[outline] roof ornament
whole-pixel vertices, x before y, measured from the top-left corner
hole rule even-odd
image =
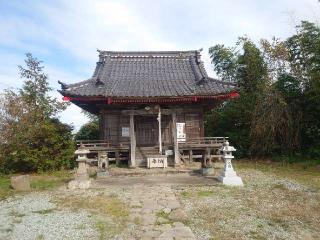
[[[68,85],[67,84],[62,82],[59,80],[58,79],[58,83],[61,85],[61,89],[64,90],[68,89]]]
[[[95,86],[100,86],[104,85],[104,82],[101,81],[100,78],[97,78],[95,84]]]

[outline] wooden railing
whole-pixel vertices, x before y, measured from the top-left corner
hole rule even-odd
[[[107,148],[111,149],[120,148],[128,148],[130,147],[130,143],[129,141],[123,142],[121,142],[117,144],[111,143],[104,140],[78,140],[77,143],[77,147],[78,147],[82,146],[90,149],[91,148]],[[227,139],[228,141],[228,137],[199,137],[201,138],[196,138],[188,139],[184,142],[179,142],[179,145],[198,145],[196,146],[205,145],[222,145]]]
[[[130,146],[130,142],[121,142],[117,144],[111,143],[104,140],[77,140],[76,142],[78,147],[82,146],[88,148],[117,148],[128,147]]]
[[[179,144],[220,144],[222,145],[227,139],[228,141],[228,137],[201,137],[199,138],[194,138],[188,139],[184,142],[179,142]]]

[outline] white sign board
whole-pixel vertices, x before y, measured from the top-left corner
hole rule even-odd
[[[129,127],[122,127],[122,137],[129,137]]]
[[[185,127],[185,123],[176,123],[177,127],[177,138],[178,142],[185,142],[186,140],[186,134]]]
[[[147,160],[147,164],[148,168],[166,168],[167,166],[167,157],[165,156],[158,156],[160,157],[156,156],[158,157],[148,157]]]

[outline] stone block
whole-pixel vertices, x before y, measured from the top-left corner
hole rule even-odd
[[[243,186],[243,183],[241,177],[235,176],[220,176],[219,178],[219,182],[220,180],[224,185],[235,186]]]
[[[202,175],[206,176],[209,175],[213,175],[214,173],[214,168],[202,168],[201,171]]]
[[[91,184],[91,179],[82,180],[76,179],[77,180],[73,180],[68,183],[68,189],[72,190],[77,189],[86,189],[90,188]]]
[[[20,191],[27,191],[31,189],[30,186],[30,179],[29,175],[20,175],[18,176],[12,176],[11,179],[11,185],[13,189]]]
[[[111,176],[110,175],[109,171],[98,171],[97,174],[97,178],[103,178]]]
[[[169,215],[169,219],[176,222],[184,222],[188,221],[188,217],[186,213],[180,208],[173,210]]]

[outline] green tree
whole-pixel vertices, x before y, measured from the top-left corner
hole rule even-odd
[[[75,140],[95,140],[99,139],[100,135],[99,128],[99,121],[96,119],[92,119],[87,123],[82,126],[76,134],[75,136]]]
[[[2,132],[0,147],[0,170],[6,172],[25,171],[44,171],[70,167],[72,165],[74,146],[71,133],[72,129],[70,126],[61,123],[56,117],[57,114],[65,109],[66,105],[49,96],[50,89],[48,83],[48,77],[43,71],[43,67],[40,62],[30,54],[27,54],[26,64],[26,68],[19,66],[20,75],[24,82],[22,88],[17,92],[9,90],[5,91],[2,95],[0,110],[0,128]]]
[[[253,154],[267,156],[281,154],[290,154],[301,153],[320,158],[320,27],[313,23],[303,21],[296,29],[296,33],[284,41],[274,38],[270,41],[262,39],[259,46],[255,44],[247,38],[241,38],[233,48],[228,48],[222,45],[217,45],[209,49],[210,57],[219,76],[226,81],[233,81],[237,83],[240,98],[236,100],[222,103],[220,107],[207,116],[206,127],[208,135],[227,135],[238,146],[240,155],[244,156]]]

